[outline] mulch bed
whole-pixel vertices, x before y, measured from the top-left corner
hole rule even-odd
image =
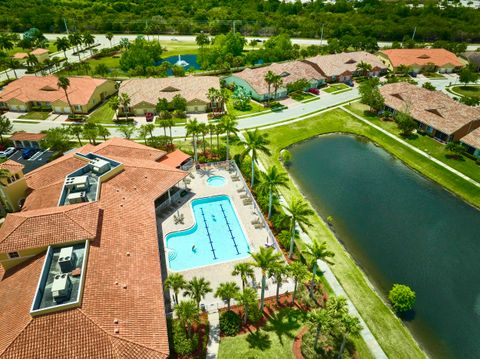
[[[296,359],[304,359],[304,358],[301,352],[301,347],[303,335],[307,332],[309,328],[305,325],[298,333],[294,339],[292,350],[293,354]]]

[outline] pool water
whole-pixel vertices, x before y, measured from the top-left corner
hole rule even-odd
[[[216,187],[221,187],[225,185],[226,181],[226,179],[222,176],[212,176],[207,179],[207,183],[209,186]]]
[[[195,223],[192,227],[186,230],[167,234],[165,239],[170,270],[179,271],[245,258],[249,256],[249,248],[247,240],[229,197],[225,195],[211,197],[192,200],[192,207]]]

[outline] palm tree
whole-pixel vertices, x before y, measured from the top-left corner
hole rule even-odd
[[[266,285],[267,271],[268,271],[279,262],[281,256],[280,253],[273,251],[275,250],[271,247],[266,248],[261,246],[259,252],[253,253],[251,255],[254,260],[254,266],[255,266],[261,269],[262,275],[261,301],[260,306],[260,311],[263,312],[264,302],[265,289]]]
[[[66,50],[68,50],[70,47],[70,43],[67,37],[58,37],[54,43],[57,48],[59,51],[63,51],[64,55],[64,58],[67,59]]]
[[[269,101],[271,98],[271,87],[274,81],[276,75],[271,71],[269,71],[264,75],[264,79],[268,86],[268,93]]]
[[[150,135],[150,137],[153,137],[153,132],[155,128],[155,125],[152,123],[148,123],[144,125],[147,130]]]
[[[213,134],[217,133],[216,132],[216,125],[212,123],[211,122],[208,126],[208,129],[210,137],[210,148],[213,153]]]
[[[266,146],[270,143],[266,136],[269,136],[265,133],[261,133],[257,128],[255,131],[247,131],[245,141],[241,144],[245,146],[245,150],[241,153],[241,158],[244,158],[246,154],[250,154],[251,160],[251,186],[253,189],[254,183],[254,179],[255,163],[257,158],[257,154],[260,152],[270,156],[270,151]]]
[[[242,292],[239,292],[235,298],[238,303],[239,304],[243,306],[244,314],[244,324],[246,324],[248,320],[248,308],[256,304],[257,298],[257,291],[252,288],[247,287],[249,288],[245,288]]]
[[[365,78],[368,74],[372,69],[372,68],[371,64],[362,61],[356,65],[356,70],[361,73]]]
[[[138,135],[144,139],[145,144],[148,144],[147,137],[149,133],[149,129],[147,128],[145,124],[143,126],[142,124],[138,130]]]
[[[283,84],[283,80],[280,75],[275,75],[275,76],[272,82],[272,86],[274,87],[274,99],[278,98],[277,97],[278,88],[282,86]]]
[[[0,34],[0,50],[10,50],[14,48],[14,44],[13,40],[12,35],[11,35],[7,33],[4,33]]]
[[[166,122],[167,126],[169,129],[170,144],[173,144],[172,127],[175,126],[175,120],[172,118],[168,119],[166,119]]]
[[[4,138],[3,136],[10,133],[11,132],[13,128],[13,124],[11,123],[10,119],[5,116],[1,115],[0,116],[0,139],[2,143],[4,142]]]
[[[110,47],[112,47],[112,40],[114,36],[113,33],[109,32],[105,34],[105,37],[109,40],[110,44]]]
[[[240,289],[235,282],[226,282],[220,284],[215,292],[215,297],[220,298],[225,301],[227,301],[227,309],[229,312],[230,308],[231,299],[236,297],[240,293]]]
[[[275,166],[270,167],[266,173],[262,174],[260,183],[259,184],[259,189],[261,192],[268,193],[269,195],[268,219],[270,219],[272,210],[273,202],[273,195],[277,193],[278,187],[288,188],[288,178],[287,174],[283,172],[279,172],[277,167]]]
[[[135,125],[131,124],[126,124],[124,125],[119,125],[117,128],[118,130],[124,137],[125,138],[129,140],[131,138],[135,131]]]
[[[77,53],[79,57],[79,60],[81,60],[79,52],[79,46],[82,42],[82,37],[80,33],[76,32],[73,32],[68,35],[68,40],[71,46],[75,46],[76,48]]]
[[[411,68],[407,65],[401,64],[396,68],[396,72],[402,74],[402,75],[406,75],[410,72]]]
[[[178,273],[171,273],[167,278],[164,283],[165,288],[173,291],[174,293],[175,302],[178,306],[179,302],[178,299],[178,295],[180,290],[185,288],[186,282],[182,274]]]
[[[82,144],[80,136],[82,135],[83,131],[83,127],[80,125],[72,125],[68,127],[68,133],[72,136],[76,137],[79,143],[79,146],[82,146]]]
[[[215,112],[217,105],[217,101],[219,94],[220,91],[213,87],[212,87],[208,89],[207,96],[208,100],[210,101],[213,114],[215,114]]]
[[[311,224],[309,217],[315,213],[302,198],[293,198],[286,209],[290,214],[291,218],[291,228],[290,226],[291,235],[289,255],[289,258],[292,258],[293,253],[294,249],[295,240],[296,225],[307,225],[307,226]]]
[[[200,302],[206,294],[212,291],[210,287],[210,283],[203,278],[193,277],[185,286],[184,295],[191,297],[196,303],[198,308],[200,308]]]
[[[192,335],[192,328],[194,324],[199,322],[199,311],[193,299],[188,301],[183,301],[176,306],[175,310],[178,320],[183,327],[185,327],[189,337],[193,336]]]
[[[83,136],[88,139],[91,144],[96,145],[96,140],[99,134],[97,125],[93,122],[87,122],[83,127]]]
[[[91,33],[87,32],[86,32],[82,34],[82,42],[87,46],[89,46],[93,45],[95,42],[95,38]],[[90,49],[90,55],[92,55],[92,50],[90,46]]]
[[[190,135],[191,135],[193,140],[194,158],[194,162],[196,163],[198,162],[197,153],[197,137],[199,130],[199,122],[194,118],[187,122],[185,126],[186,130],[186,134],[185,138],[186,138]]]
[[[316,350],[318,346],[318,342],[322,331],[332,326],[333,322],[332,318],[327,310],[319,308],[320,309],[315,309],[308,313],[307,320],[311,328],[316,328],[316,332],[314,344],[314,349]]]
[[[74,113],[74,109],[72,105],[71,104],[67,91],[70,85],[70,82],[68,78],[66,77],[60,76],[62,77],[58,77],[58,80],[57,84],[58,88],[62,88],[64,91],[67,102],[70,108],[72,114]]]
[[[234,134],[234,135],[238,133],[238,128],[236,127],[238,124],[237,120],[236,120],[235,116],[229,114],[223,117],[220,123],[226,133],[226,161],[230,160],[229,159],[229,142],[230,134]]]
[[[121,93],[119,99],[119,106],[122,107],[126,120],[127,121],[128,121],[129,105],[130,107],[131,100],[128,94],[126,93]]]
[[[36,56],[29,54],[26,60],[26,62],[27,66],[31,69],[29,70],[32,71],[35,73],[36,76],[36,66],[38,66],[39,62]]]
[[[202,135],[202,139],[203,153],[204,157],[206,152],[206,147],[205,136],[206,134],[207,136],[208,132],[207,124],[203,123],[200,123],[198,126],[198,133]]]
[[[247,282],[247,278],[252,278],[250,279],[255,280],[254,269],[253,271],[252,265],[251,263],[243,262],[244,263],[239,263],[234,266],[234,270],[232,271],[232,275],[234,276],[239,275],[241,279],[242,283],[242,292],[245,288],[245,286]]]
[[[294,279],[294,288],[292,296],[292,305],[295,303],[296,295],[299,281],[300,282],[301,282],[307,278],[308,274],[308,270],[307,268],[302,262],[298,261],[294,261],[289,265],[288,269],[288,273],[290,277]]]
[[[279,293],[280,289],[284,276],[286,276],[287,272],[287,267],[283,261],[279,261],[274,263],[269,270],[269,276],[274,277],[276,282],[276,301],[278,305],[279,303]]]
[[[219,135],[223,134],[224,133],[223,126],[219,122],[216,126],[216,132],[215,130],[216,138],[217,148],[217,152],[219,152],[220,145],[219,144]]]
[[[120,99],[116,96],[109,101],[109,105],[111,109],[115,112],[116,121],[118,121],[119,120],[118,115],[118,110],[120,106],[119,100]]]
[[[17,71],[15,70],[20,68],[20,62],[17,60],[13,58],[9,58],[7,62],[7,66],[13,70],[15,78],[18,79],[18,76],[16,72]]]
[[[346,314],[342,316],[340,321],[340,325],[342,336],[342,343],[339,352],[338,359],[342,359],[343,353],[345,347],[346,341],[348,336],[355,337],[359,337],[361,332],[362,328],[359,318]]]
[[[329,263],[328,258],[334,258],[334,253],[327,250],[326,242],[320,242],[316,239],[313,239],[311,243],[305,243],[305,248],[303,253],[311,257],[312,275],[310,290],[310,296],[313,297],[313,289],[314,291],[316,272],[318,267],[317,260],[323,260]]]
[[[97,123],[98,135],[102,137],[104,140],[105,141],[107,140],[107,136],[108,138],[111,134],[107,127],[106,127],[102,125]]]
[[[334,296],[329,299],[326,306],[326,309],[331,317],[336,320],[340,320],[344,315],[348,314],[348,307],[346,298],[341,296]]]

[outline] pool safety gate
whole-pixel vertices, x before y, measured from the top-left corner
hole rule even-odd
[[[209,229],[204,213],[203,208],[199,208],[201,209],[201,213],[203,218],[207,233],[207,234],[211,248],[211,250],[213,254],[214,259],[217,259],[215,252],[215,250],[213,246],[213,244],[209,230]]]
[[[222,204],[220,203],[221,210],[225,220],[227,226],[229,231],[235,248],[237,252],[237,255],[241,254],[240,253],[238,249],[238,247],[235,240],[235,236],[234,236],[227,218]]]

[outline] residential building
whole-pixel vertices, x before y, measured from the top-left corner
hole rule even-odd
[[[159,99],[165,99],[170,102],[177,95],[179,95],[187,100],[186,112],[191,113],[199,113],[211,111],[216,104],[211,102],[207,95],[210,88],[220,89],[220,82],[218,77],[208,76],[189,76],[185,77],[147,78],[146,79],[136,78],[130,79],[122,82],[119,89],[119,94],[127,94],[130,99],[129,113],[138,116],[142,116],[148,113],[156,113],[156,106]],[[122,115],[125,109],[121,108],[118,110]]]
[[[346,82],[351,81],[353,76],[362,75],[362,71],[358,69],[358,65],[363,62],[370,65],[372,69],[368,72],[368,76],[379,76],[387,71],[387,66],[376,56],[364,51],[359,51],[355,52],[346,52],[328,55],[320,55],[305,59],[304,62],[312,66],[325,77],[328,82]]]
[[[227,77],[224,80],[226,84],[233,84],[240,87],[255,100],[259,101],[263,101],[273,97],[280,98],[287,96],[287,86],[301,79],[309,81],[309,88],[316,88],[325,82],[325,77],[309,64],[299,61],[291,61],[282,63],[274,63],[268,66],[253,68],[247,68],[242,71]],[[282,85],[277,89],[275,97],[275,90],[273,86],[269,86],[265,79],[265,75],[270,71],[282,78]]]
[[[49,52],[47,49],[41,48],[37,48],[30,52],[30,54],[35,56],[40,64],[41,63],[42,63],[49,58]]]
[[[404,82],[383,85],[380,89],[380,92],[384,98],[386,110],[395,112],[400,111],[410,114],[417,123],[419,128],[438,140],[444,142],[457,141],[471,132],[480,126],[480,108],[473,107],[462,104],[454,100],[444,93],[437,91],[432,91]]]
[[[19,52],[14,54],[13,59],[17,60],[21,62],[24,62],[28,57],[28,53],[23,52]]]
[[[16,132],[10,136],[10,139],[13,143],[15,148],[19,149],[28,148],[41,149],[41,142],[46,136],[46,134],[42,133]]]
[[[12,160],[8,160],[0,164],[0,170],[5,170],[6,174],[0,177],[0,199],[6,210],[12,212],[20,210],[26,198],[27,186],[23,171],[24,167],[23,165]]]
[[[480,127],[479,127],[465,136],[460,139],[460,140],[466,147],[467,152],[476,157],[480,158]]]
[[[399,66],[405,66],[409,67],[411,72],[420,73],[427,67],[432,67],[437,71],[443,73],[448,73],[459,70],[464,64],[455,54],[447,50],[440,48],[419,48],[417,49],[390,49],[380,51],[379,55],[386,60],[388,60],[389,66],[393,71],[397,70]]]
[[[5,108],[11,111],[19,111],[24,112],[32,110],[43,110],[52,111],[56,113],[72,113],[63,89],[58,87],[58,78],[55,76],[24,76],[6,85],[0,92],[0,108]],[[108,97],[116,92],[115,82],[110,80],[89,77],[87,76],[81,76],[77,77],[69,77],[70,84],[67,90],[68,97],[73,108],[74,113],[86,114],[92,109],[100,104]]]
[[[86,145],[26,175],[25,180],[28,187],[26,200],[21,212],[8,214],[0,232],[0,358],[168,358],[169,349],[160,257],[164,255],[159,249],[156,214],[181,196],[180,183],[189,173],[176,169],[178,163],[164,164],[160,162],[165,152],[123,139],[114,138],[96,146]]]

